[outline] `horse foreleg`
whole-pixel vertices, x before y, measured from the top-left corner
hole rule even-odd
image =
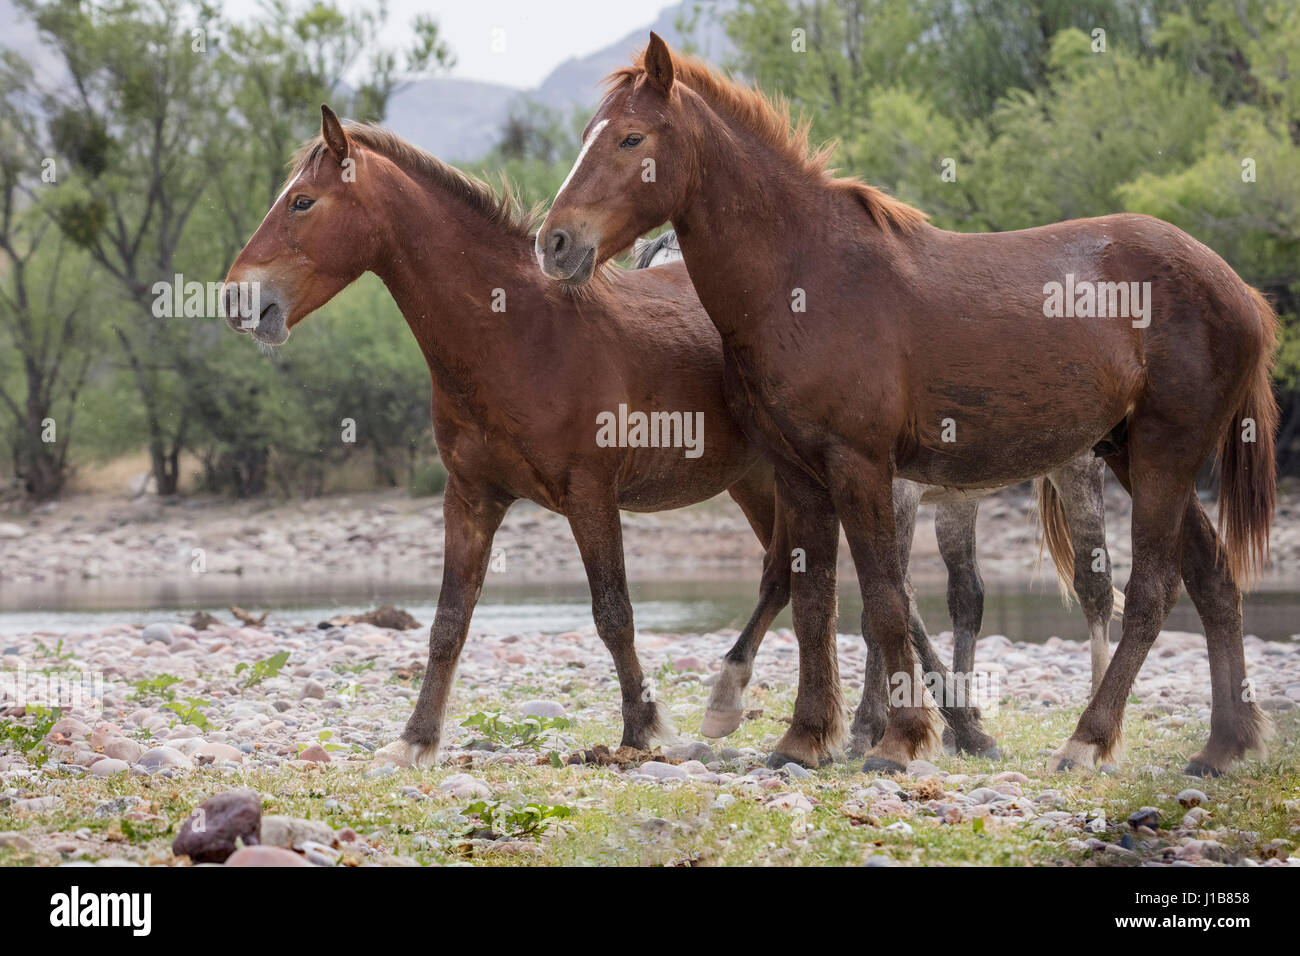
[[[405,766],[431,765],[436,762],[444,716],[457,662],[467,636],[469,625],[489,563],[493,538],[510,504],[475,490],[463,488],[453,475],[449,481],[444,498],[444,568],[435,619],[430,632],[429,657],[415,709],[408,721],[401,738],[376,752],[376,758]]]
[[[778,495],[783,505],[789,543],[803,558],[802,566],[791,569],[791,597],[795,632],[799,647],[799,671],[798,688],[791,725],[768,758],[768,766],[779,767],[790,761],[812,768],[830,761],[843,736],[843,701],[839,677],[836,641],[837,598],[836,580],[839,534],[834,507],[823,490],[807,481],[801,474],[778,475]]]
[[[887,718],[888,686],[879,644],[865,628],[863,634],[867,650],[862,695],[851,726],[848,752],[854,756],[862,756],[884,735]],[[896,478],[892,484],[892,489],[898,558],[904,571],[904,582],[909,604],[909,630],[928,646],[928,638],[916,604],[914,592],[907,573],[914,536],[916,516],[923,490],[923,486],[909,480]]]
[[[619,510],[607,490],[591,489],[587,494],[575,489],[574,499],[583,502],[583,506],[569,514],[569,522],[580,552],[588,580],[597,632],[613,658],[620,685],[624,726],[621,744],[642,750],[649,749],[657,743],[673,739],[676,733],[665,709],[656,702],[653,687],[645,678],[635,650],[635,628],[626,579]]]
[[[830,482],[835,510],[844,528],[856,566],[863,600],[863,634],[870,634],[877,643],[891,689],[884,735],[868,754],[863,770],[902,771],[911,760],[929,756],[939,744],[938,715],[926,691],[909,631],[909,603],[899,556],[892,498],[892,478],[888,452],[878,450],[873,457],[846,452],[830,459]],[[895,684],[904,692],[901,703],[892,699]]]

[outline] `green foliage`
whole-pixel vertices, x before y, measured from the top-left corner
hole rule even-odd
[[[6,741],[10,748],[27,755],[44,746],[44,742],[54,725],[62,716],[62,711],[59,707],[30,706],[26,708],[25,718],[7,718],[0,722],[0,741]]]
[[[497,713],[478,712],[461,722],[461,726],[473,729],[485,740],[495,745],[509,747],[513,749],[526,748],[537,750],[543,741],[544,735],[550,732],[566,729],[570,726],[570,721],[564,717],[544,718],[529,716],[516,721]]]
[[[173,700],[175,695],[172,686],[183,681],[182,677],[164,673],[150,678],[141,679],[132,683],[134,698],[158,697],[168,701]]]
[[[477,818],[479,824],[471,828],[469,833],[473,834],[483,829],[513,838],[525,838],[537,836],[553,822],[570,817],[573,811],[567,806],[529,803],[519,808],[513,808],[500,802],[477,801],[460,811],[463,816]]]
[[[266,680],[276,677],[289,659],[289,651],[281,651],[268,658],[259,660],[250,665],[247,661],[239,663],[234,670],[235,675],[247,674],[240,683],[241,688],[246,690],[260,684]]]
[[[164,708],[172,711],[178,715],[181,723],[193,725],[203,730],[209,729],[210,722],[207,716],[199,708],[211,705],[211,700],[195,697],[188,697],[181,701],[171,701],[164,704]]]

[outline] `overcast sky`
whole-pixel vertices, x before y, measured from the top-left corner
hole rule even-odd
[[[419,12],[436,17],[459,62],[451,74],[468,79],[491,81],[525,89],[537,86],[556,65],[571,57],[579,57],[598,50],[639,27],[650,25],[664,8],[673,6],[677,0],[455,0],[388,0],[389,17],[384,39],[390,47],[403,51],[409,44],[408,25]],[[256,16],[259,0],[225,0],[221,8],[237,20]],[[374,5],[362,0],[335,0],[344,11]],[[504,30],[505,53],[493,52],[494,30]]]

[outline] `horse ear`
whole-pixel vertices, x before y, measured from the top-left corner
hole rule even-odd
[[[651,31],[649,44],[644,55],[644,66],[648,81],[651,86],[666,96],[670,93],[674,82],[674,71],[672,55],[667,45],[655,32]]]
[[[321,135],[335,159],[341,163],[349,156],[349,140],[337,115],[326,105],[321,104],[322,122]]]

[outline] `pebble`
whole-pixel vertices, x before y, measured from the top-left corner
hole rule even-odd
[[[154,623],[145,627],[141,633],[141,638],[146,644],[157,643],[168,645],[173,643],[174,638],[171,626],[165,623]]]
[[[277,846],[250,846],[237,851],[225,861],[225,866],[246,867],[309,867],[314,865],[299,854]]]
[[[640,765],[636,772],[659,780],[686,779],[690,776],[682,767],[658,761],[650,761]]]
[[[178,750],[168,746],[161,746],[152,748],[141,755],[136,764],[148,772],[153,773],[168,769],[185,769],[192,768],[193,764],[189,757]]]
[[[546,700],[532,700],[524,703],[520,709],[521,715],[543,718],[561,718],[567,715],[565,707],[558,702]]]
[[[194,863],[222,863],[238,850],[240,844],[251,846],[259,843],[262,825],[262,799],[259,793],[250,789],[241,789],[218,794],[206,800],[185,820],[172,844],[172,851],[177,856],[188,856]]]
[[[1160,823],[1160,812],[1158,807],[1145,806],[1131,813],[1128,818],[1129,825],[1135,829],[1141,827],[1148,827],[1153,830],[1158,830]]]
[[[125,738],[118,738],[107,741],[103,747],[103,752],[106,757],[124,761],[129,764],[133,764],[137,762],[143,752],[141,745],[135,741]]]
[[[450,776],[440,783],[439,790],[459,799],[473,800],[488,799],[492,797],[492,791],[483,781],[468,774],[461,773]]]
[[[301,699],[324,699],[326,695],[326,688],[318,681],[309,679],[304,685],[301,694]]]
[[[10,848],[18,851],[25,852],[33,850],[35,845],[26,837],[19,833],[12,831],[0,832],[0,848]]]
[[[280,815],[266,815],[261,817],[260,836],[260,843],[265,846],[295,848],[307,840],[328,845],[334,841],[334,832],[330,826],[322,822]]]
[[[696,741],[689,741],[668,746],[663,749],[664,755],[671,760],[693,760],[706,764],[711,763],[717,759],[712,749],[706,744]]]
[[[1209,802],[1208,796],[1203,792],[1194,788],[1189,788],[1180,792],[1177,796],[1178,802],[1184,807],[1198,807]]]
[[[90,771],[94,776],[104,777],[119,773],[124,773],[130,771],[130,764],[123,760],[111,758],[106,758],[98,761],[90,766]]]

